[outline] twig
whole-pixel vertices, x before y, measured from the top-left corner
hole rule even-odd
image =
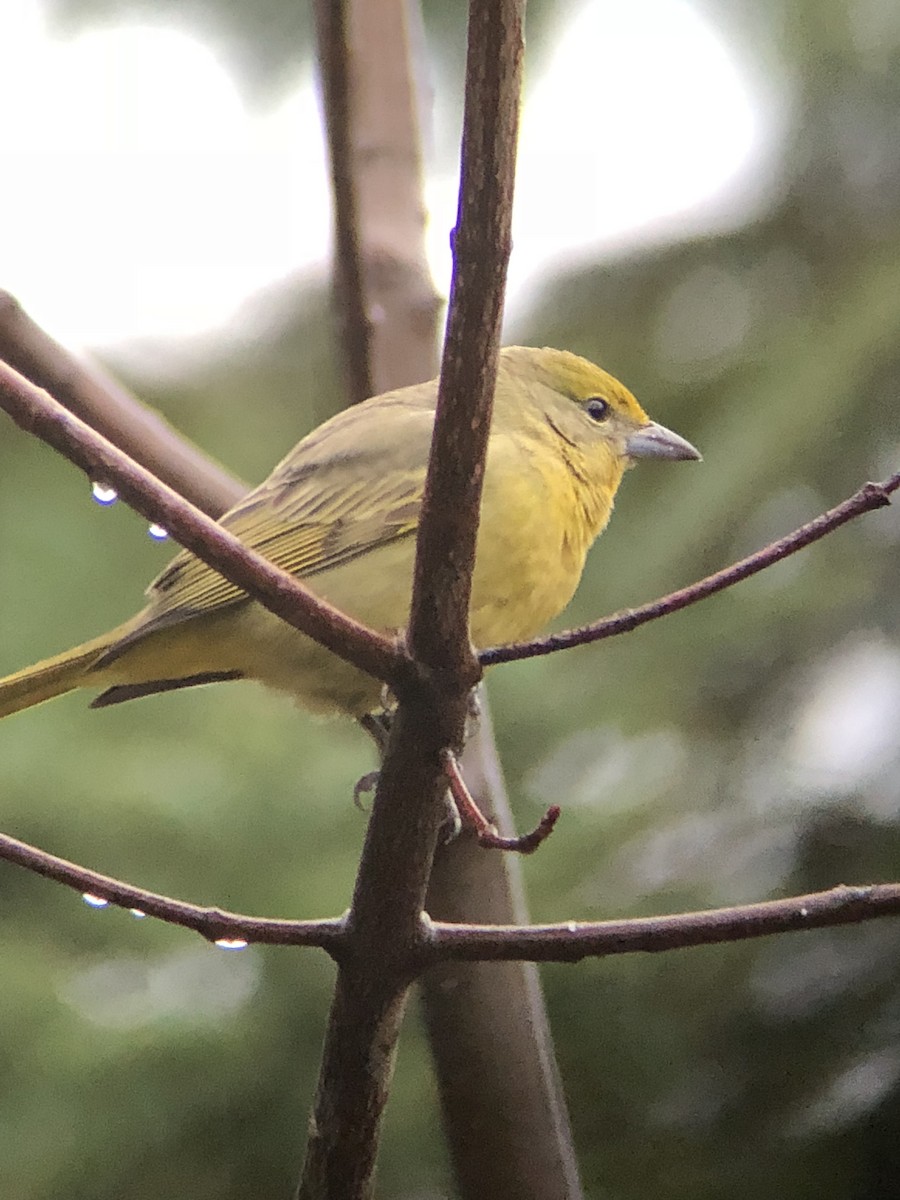
[[[525,927],[501,927],[433,925],[429,950],[436,960],[455,959],[485,961],[516,959],[544,962],[574,962],[586,958],[638,952],[656,952],[702,945],[720,944],[783,933],[844,925],[900,914],[900,882],[874,885],[840,886],[826,891],[778,900],[707,911],[589,923],[573,922]]]
[[[0,858],[44,877],[52,879],[91,898],[193,930],[211,942],[238,942],[321,947],[337,958],[340,946],[345,937],[345,922],[343,918],[300,921],[248,917],[211,907],[197,906],[137,887],[50,854],[4,834],[0,834]]]
[[[512,836],[502,836],[494,825],[484,815],[468,789],[455,754],[446,747],[440,755],[448,780],[451,794],[463,829],[473,834],[481,848],[515,852],[527,855],[535,852],[552,832],[562,811],[558,805],[550,806],[536,827],[524,835]]]
[[[479,653],[479,660],[484,667],[545,655],[629,632],[644,624],[682,609],[744,580],[804,548],[860,515],[890,505],[890,495],[900,488],[900,471],[879,483],[868,482],[845,501],[775,542],[726,568],[697,582],[638,608],[626,610],[585,626],[530,641],[489,648]]]
[[[0,358],[36,385],[47,390],[56,400],[208,515],[219,516],[246,492],[247,488],[169,426],[166,421],[95,364],[83,362],[48,335],[30,317],[12,295],[0,289]]]
[[[22,429],[40,438],[94,478],[114,486],[121,497],[148,520],[161,524],[175,539],[256,600],[342,658],[379,679],[398,686],[407,674],[408,662],[401,650],[387,639],[338,611],[314,595],[291,575],[269,562],[181,497],[46,394],[0,362],[0,405]]]

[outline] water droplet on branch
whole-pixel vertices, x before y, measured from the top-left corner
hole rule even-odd
[[[99,504],[105,506],[109,506],[116,502],[118,495],[116,489],[99,481],[94,480],[91,484],[92,498]]]
[[[221,949],[234,950],[240,950],[245,948],[249,945],[246,940],[239,938],[220,938],[215,941],[215,945]]]

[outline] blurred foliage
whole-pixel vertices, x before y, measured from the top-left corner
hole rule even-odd
[[[704,449],[703,467],[642,467],[626,480],[615,519],[591,563],[567,624],[652,598],[753,549],[898,466],[900,370],[900,16],[891,0],[720,3],[702,6],[762,77],[775,73],[785,96],[785,142],[767,208],[748,226],[595,261],[542,284],[533,309],[507,339],[566,346],[602,360],[632,384],[650,411]],[[623,639],[497,671],[491,681],[498,732],[515,805],[525,826],[552,799],[566,808],[557,834],[526,867],[536,919],[595,918],[727,903],[897,876],[900,859],[900,518],[895,508],[869,517],[742,587]],[[4,981],[0,994],[0,1194],[20,1200],[288,1195],[300,1158],[332,973],[323,956],[268,948],[225,954],[177,930],[84,906],[69,893],[7,866],[0,872]],[[591,1198],[881,1200],[900,1195],[900,926],[885,922],[763,942],[546,969],[544,979]],[[351,727],[316,725],[281,699],[244,684],[164,697],[92,714],[77,694],[0,726],[3,828],[50,850],[159,890],[252,913],[305,917],[344,909],[365,824],[349,800],[354,780],[373,763],[365,738]],[[40,657],[123,618],[167,555],[130,512],[92,506],[86,482],[47,450],[6,426],[0,446],[0,609],[4,669]],[[183,429],[251,481],[340,403],[326,295],[303,282],[250,303],[224,341],[133,348],[115,364]],[[303,4],[56,0],[54,11],[72,24],[137,11],[189,23],[223,51],[251,89],[286,79],[310,32]],[[405,1197],[452,1194],[423,1037],[414,1017],[405,1033],[381,1162],[380,1195]],[[463,46],[457,6],[426,5],[438,79]],[[530,18],[549,22],[550,4],[532,3]]]

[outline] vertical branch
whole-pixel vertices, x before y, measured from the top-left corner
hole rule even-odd
[[[349,7],[349,47],[352,65],[352,162],[358,207],[359,238],[366,309],[370,324],[371,371],[376,391],[380,392],[433,378],[436,373],[437,318],[442,306],[434,288],[425,254],[425,211],[417,75],[412,66],[417,51],[420,55],[425,40],[418,5],[407,0],[351,0]]]
[[[425,1020],[435,1064],[447,1139],[461,1196],[468,1200],[577,1200],[583,1195],[576,1155],[537,966],[532,962],[477,963],[456,961],[432,966],[422,979]],[[487,853],[471,839],[461,838],[438,849],[426,903],[431,916],[446,922],[527,925],[529,918],[523,883],[522,860],[516,855]],[[492,813],[501,834],[512,836],[514,830],[486,705],[482,709],[477,735],[467,744],[464,762],[467,785],[485,812]]]
[[[408,638],[413,655],[429,666],[471,672],[468,616],[477,527],[470,515],[480,507],[484,459],[489,432],[509,254],[524,40],[524,0],[472,0],[470,7],[459,208],[454,236],[454,269],[435,426],[423,503]],[[462,451],[470,445],[476,452],[478,465],[472,469],[472,455]],[[447,503],[448,497],[459,497],[459,504]]]
[[[314,10],[325,121],[331,169],[335,237],[334,286],[350,403],[357,403],[374,394],[370,368],[369,323],[365,309],[365,297],[359,248],[356,189],[351,164],[350,127],[351,91],[347,34],[347,7],[343,0],[315,0]]]
[[[411,63],[415,6],[398,0],[351,0],[346,4],[316,0],[315,10],[334,199],[336,289],[338,293],[343,355],[347,361],[351,401],[431,378],[435,373],[436,320],[440,305],[426,264],[424,239],[425,217],[417,99]]]
[[[331,172],[339,193],[349,165],[353,204],[336,198],[336,225],[355,219],[357,229],[336,236],[336,251],[357,257],[342,273],[359,281],[366,294],[343,313],[344,351],[349,358],[365,340],[369,351],[373,391],[382,392],[435,375],[436,297],[425,260],[423,195],[416,80],[426,77],[426,66],[414,60],[423,43],[418,6],[406,0],[348,0],[346,17],[335,18],[332,4],[318,26],[320,39],[339,26],[343,39],[319,52],[324,72],[330,62],[342,78],[345,99],[338,112],[328,112],[330,146],[343,148],[345,167]],[[423,998],[450,1148],[462,1195],[470,1199],[490,1194],[499,1200],[581,1195],[567,1115],[561,1097],[536,966],[530,963],[485,964],[460,962],[429,971],[423,979]],[[519,860],[513,855],[488,854],[467,839],[440,848],[426,903],[431,917],[510,925],[527,919]],[[485,703],[479,730],[467,746],[464,762],[471,787],[504,832],[512,833],[512,821]],[[324,1178],[307,1176],[308,1195],[323,1194]],[[350,61],[334,63],[336,49]],[[352,329],[355,322],[365,322],[364,334]]]

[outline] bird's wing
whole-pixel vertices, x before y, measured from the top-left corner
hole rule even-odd
[[[303,440],[266,480],[220,519],[222,525],[247,545],[283,569],[307,580],[386,544],[416,533],[433,418],[433,409],[381,399],[376,422],[363,406],[347,411]],[[246,594],[188,551],[182,551],[150,585],[148,623],[157,628],[172,621],[210,612],[243,599]]]

